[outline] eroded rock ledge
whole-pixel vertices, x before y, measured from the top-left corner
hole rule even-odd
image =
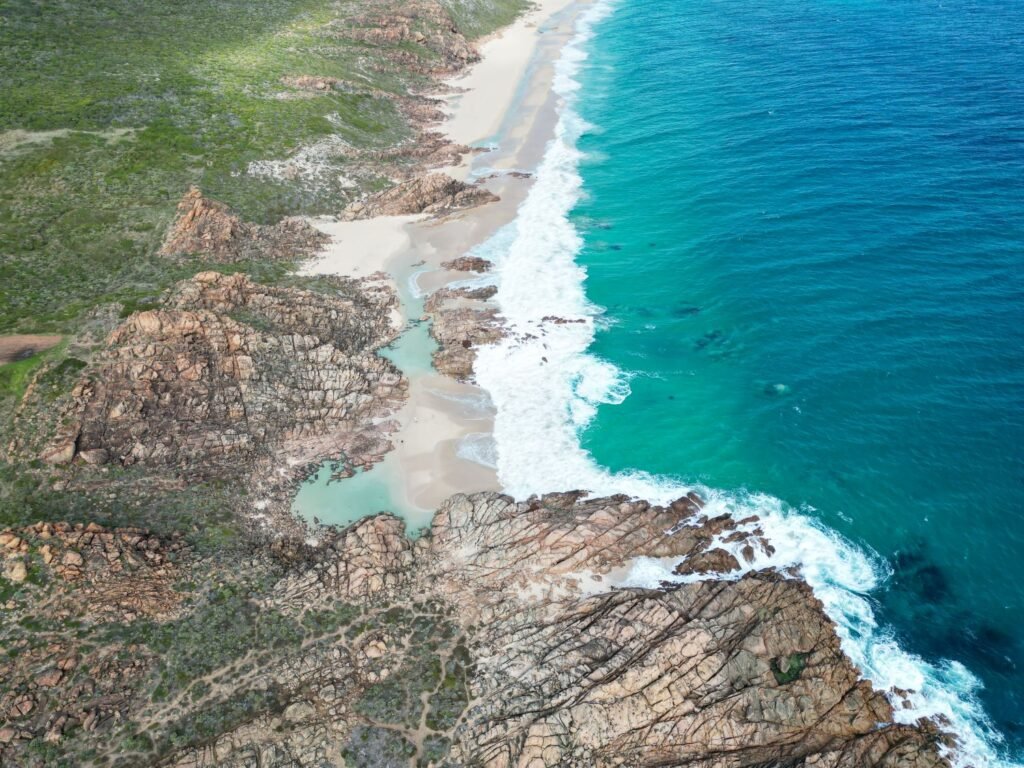
[[[519,503],[497,493],[452,496],[438,511],[428,536],[413,543],[398,518],[383,514],[331,533],[283,569],[262,549],[247,567],[269,580],[266,588],[228,606],[233,615],[263,617],[262,636],[278,638],[256,650],[257,665],[225,657],[193,682],[142,640],[129,654],[102,656],[66,641],[56,656],[26,653],[6,670],[17,684],[0,705],[0,759],[16,764],[35,737],[116,756],[124,733],[146,728],[148,750],[131,755],[136,764],[191,766],[494,766],[695,766],[721,768],[768,766],[949,768],[941,750],[952,744],[930,722],[898,726],[888,699],[857,675],[820,604],[802,580],[770,570],[752,570],[747,556],[767,546],[755,520],[705,516],[693,494],[665,508],[621,497],[590,499],[579,493],[552,494]],[[150,630],[156,637],[179,636],[183,654],[195,629],[216,605],[183,601],[174,591],[210,568],[182,549],[167,560],[170,544],[134,531],[39,526],[0,535],[10,561],[29,561],[47,546],[60,579],[69,553],[92,586],[91,600],[99,605],[119,605],[116,575],[124,558],[133,558],[161,597],[138,610],[169,628]],[[626,587],[643,557],[686,562],[726,548],[736,553],[726,572],[673,584]],[[199,744],[182,741],[182,724],[202,720],[247,701],[244,717],[227,718]],[[83,689],[77,660],[88,657],[120,672]],[[159,668],[178,679],[172,696],[152,690]],[[76,614],[83,627],[111,614],[84,610]],[[18,599],[5,606],[15,619],[26,604]]]
[[[468,185],[445,174],[439,173],[430,173],[411,179],[352,203],[343,212],[341,218],[345,220],[362,219],[383,216],[418,214],[446,215],[497,200],[497,196],[480,186]]]
[[[287,218],[275,225],[262,225],[243,221],[224,204],[205,197],[198,188],[193,186],[186,192],[178,206],[176,219],[168,233],[159,253],[169,257],[200,255],[220,263],[262,259],[298,261],[313,255],[330,239],[301,218]]]

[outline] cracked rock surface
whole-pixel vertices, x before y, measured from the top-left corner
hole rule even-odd
[[[300,218],[287,218],[274,225],[262,225],[243,221],[224,204],[204,197],[199,189],[193,186],[186,193],[178,205],[177,218],[168,233],[159,253],[170,257],[200,254],[218,262],[227,263],[249,259],[298,260],[314,255],[328,240],[327,236]]]
[[[429,173],[403,182],[370,196],[349,204],[341,215],[343,220],[363,219],[379,216],[392,216],[424,213],[441,216],[494,201],[498,199],[494,194],[481,187],[466,184],[442,173]]]
[[[744,552],[768,547],[755,519],[708,518],[695,494],[663,507],[621,497],[591,499],[580,493],[551,494],[520,503],[496,492],[453,496],[438,509],[428,536],[412,542],[399,519],[383,514],[331,531],[280,561],[259,549],[246,570],[262,574],[258,590],[223,597],[225,580],[207,602],[176,599],[174,612],[153,614],[158,627],[139,635],[140,617],[119,616],[132,653],[93,658],[107,672],[86,691],[76,667],[89,648],[62,646],[51,656],[27,650],[10,671],[20,682],[3,701],[0,758],[19,760],[29,741],[49,732],[54,743],[109,754],[114,765],[237,766],[602,766],[734,768],[771,766],[949,768],[941,751],[952,744],[933,723],[896,724],[890,700],[862,679],[842,650],[834,627],[807,584],[792,574],[753,569]],[[46,540],[61,542],[51,561],[63,563],[61,553],[80,552],[88,571],[177,546],[133,531],[40,526],[0,535],[9,559],[30,560]],[[674,564],[700,559],[704,571],[717,561],[727,570],[704,577],[688,568],[681,582],[629,586],[632,568],[646,557]],[[179,585],[208,567],[180,549],[173,567]],[[228,653],[242,616],[265,642]],[[187,649],[210,621],[219,643],[194,658]],[[160,626],[178,627],[170,657],[158,655]],[[150,736],[128,752],[115,745],[142,728]],[[728,546],[739,554],[731,559],[705,557]],[[100,614],[84,611],[79,621],[99,622]],[[190,737],[196,723],[206,723],[202,738]],[[194,659],[183,670],[176,658]]]
[[[187,476],[242,469],[261,457],[301,452],[305,444],[333,436],[336,451],[352,445],[354,435],[370,431],[405,395],[406,381],[392,364],[375,352],[394,337],[391,315],[395,295],[383,285],[338,279],[334,293],[259,285],[244,276],[206,272],[180,284],[161,309],[132,314],[109,337],[106,348],[86,370],[74,390],[65,428],[44,455],[49,461],[165,467]],[[331,455],[330,446],[323,446],[322,455]]]

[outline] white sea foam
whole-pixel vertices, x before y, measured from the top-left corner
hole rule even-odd
[[[491,468],[497,469],[497,450],[494,436],[490,433],[469,433],[459,440],[455,453],[461,458]]]
[[[477,254],[493,260],[498,286],[497,301],[511,333],[498,344],[478,350],[477,382],[489,392],[496,407],[494,430],[498,475],[506,491],[519,498],[548,491],[585,488],[596,494],[625,493],[663,504],[691,490],[675,479],[639,473],[614,474],[599,466],[580,445],[579,433],[595,415],[598,405],[622,402],[629,394],[629,375],[588,352],[601,312],[584,295],[584,270],[575,262],[583,241],[568,216],[582,193],[577,140],[588,128],[572,108],[579,84],[576,78],[596,23],[612,11],[611,2],[598,2],[581,13],[575,35],[557,62],[554,89],[563,101],[556,132],[538,168],[534,185],[519,209],[517,219],[476,250]],[[786,508],[779,500],[763,495],[736,495],[698,487],[712,513],[729,512],[738,519],[756,513],[775,553],[759,552],[753,567],[798,568],[837,625],[844,650],[874,684],[893,697],[897,721],[910,723],[925,715],[944,719],[960,739],[953,761],[959,768],[1011,767],[997,757],[998,735],[989,724],[976,697],[979,681],[958,662],[931,664],[902,650],[887,629],[879,626],[866,595],[888,576],[888,568],[879,556],[860,549],[808,516]],[[664,562],[642,557],[633,563],[625,580],[632,586],[655,586],[672,575]],[[895,689],[912,691],[907,709]],[[583,322],[553,323],[552,317]]]

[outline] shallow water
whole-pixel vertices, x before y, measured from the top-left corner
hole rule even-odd
[[[332,481],[335,462],[327,461],[299,487],[292,504],[293,513],[310,522],[316,520],[323,524],[345,526],[364,517],[382,512],[390,512],[405,520],[410,533],[416,535],[421,527],[428,525],[433,511],[420,509],[410,504],[399,489],[404,487],[400,464],[395,453],[390,451],[383,460],[369,469],[358,471],[353,477]],[[389,346],[381,350],[381,355],[391,360],[406,376],[421,375],[432,370],[431,354],[437,345],[429,335],[429,324],[416,320]]]
[[[1018,3],[732,0],[709,3],[629,3],[594,6],[562,60],[556,88],[570,103],[516,222],[478,250],[497,262],[498,301],[512,328],[538,339],[482,351],[478,376],[495,401],[499,478],[516,495],[573,487],[666,499],[686,487],[701,486],[716,506],[760,513],[780,552],[774,563],[798,562],[839,626],[845,649],[878,685],[914,688],[916,708],[901,719],[937,712],[951,718],[964,742],[960,764],[994,765],[1024,758],[1024,578],[1022,501],[1024,417],[1024,316],[1024,6]],[[542,316],[583,317],[585,324],[544,328]]]

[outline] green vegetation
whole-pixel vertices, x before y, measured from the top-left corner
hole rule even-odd
[[[798,652],[772,660],[770,666],[776,680],[779,685],[787,684],[794,681],[799,678],[806,665],[806,660],[810,654]]]
[[[34,448],[15,455],[34,456],[56,423],[82,370],[118,319],[158,306],[167,287],[202,270],[243,271],[261,282],[339,291],[321,281],[291,276],[292,264],[253,262],[217,266],[197,258],[170,260],[156,254],[182,195],[194,183],[250,221],[269,223],[289,214],[336,212],[351,196],[384,184],[348,152],[391,147],[408,136],[408,129],[390,97],[424,85],[424,77],[389,60],[386,51],[343,34],[370,5],[366,0],[194,0],[188,3],[158,3],[147,0],[2,0],[0,15],[0,334],[60,332],[70,340],[31,358],[0,366],[0,433]],[[390,678],[366,689],[352,707],[375,722],[357,730],[346,750],[353,765],[406,765],[416,750],[405,729],[450,729],[465,708],[472,668],[455,626],[433,606],[373,610],[340,602],[291,615],[265,606],[282,565],[254,547],[236,513],[249,500],[235,480],[177,483],[171,474],[156,476],[139,467],[50,466],[36,459],[0,464],[0,529],[48,521],[145,528],[163,536],[182,534],[194,563],[175,587],[187,597],[180,611],[160,621],[128,614],[123,622],[81,611],[0,622],[1,661],[9,661],[0,697],[25,684],[18,674],[45,665],[51,643],[73,649],[79,661],[65,683],[106,682],[132,687],[121,719],[90,732],[77,726],[55,744],[38,737],[25,747],[26,765],[147,764],[175,749],[211,743],[218,735],[261,715],[280,712],[298,692],[254,685],[261,671],[320,644],[355,644],[378,632],[404,660]],[[90,591],[54,576],[37,553],[28,556],[24,582],[0,581],[0,602],[26,606]],[[511,20],[524,0],[444,0],[465,32],[479,36]],[[316,144],[328,148],[315,159],[326,172],[284,180],[272,173],[250,172],[252,163],[281,160]],[[340,87],[310,93],[291,88],[281,78],[301,75],[337,78]],[[440,731],[425,740],[418,759],[442,759],[450,743]],[[401,52],[429,59],[429,49],[402,43]],[[15,410],[31,382],[35,394],[16,417]],[[240,311],[235,318],[256,325],[260,318]]]
[[[437,764],[447,753],[450,746],[449,733],[458,723],[469,702],[469,688],[474,669],[468,649],[454,624],[440,613],[439,607],[427,604],[414,611],[396,607],[368,618],[366,632],[385,627],[389,636],[404,643],[403,663],[384,680],[368,687],[355,703],[354,710],[370,723],[405,735],[407,740],[414,741],[423,723],[429,733],[422,739],[418,765]],[[374,759],[385,760],[370,735],[372,729],[358,729],[349,740],[345,755],[357,765],[382,765],[387,763],[359,762]]]
[[[66,347],[66,342],[57,346],[24,359],[5,364],[0,366],[0,399],[7,398],[20,399],[32,376],[44,361],[58,357]]]
[[[426,724],[431,730],[444,731],[453,728],[468,704],[468,683],[472,673],[472,665],[467,648],[460,643],[453,651],[446,667],[445,676],[441,684],[429,699],[429,707]]]
[[[169,731],[157,746],[159,753],[165,753],[175,748],[202,746],[212,742],[220,735],[233,729],[264,714],[280,712],[283,708],[280,697],[280,692],[272,688],[268,690],[252,690],[212,704],[188,715],[172,725]],[[152,744],[147,740],[146,745]]]
[[[409,765],[409,760],[415,753],[415,747],[406,739],[394,731],[385,728],[360,726],[354,730],[353,735],[343,753],[346,763],[354,768],[404,768]]]
[[[274,610],[262,609],[236,586],[228,585],[212,591],[206,602],[182,620],[155,626],[146,644],[158,655],[162,690],[169,696],[187,687],[195,680],[224,667],[249,653],[296,647],[301,643],[303,632],[296,623]]]
[[[489,33],[512,22],[518,15],[532,4],[528,0],[446,0],[444,4],[448,8],[456,23],[466,36],[472,39]]]
[[[29,466],[0,463],[0,529],[22,526],[41,521],[62,521],[87,524],[93,522],[106,527],[133,526],[145,528],[161,535],[180,532],[200,556],[217,554],[227,557],[245,550],[240,524],[235,515],[241,490],[231,483],[210,481],[167,492],[155,492],[146,484],[143,469],[110,469],[102,477],[111,484],[94,492],[77,489],[68,492],[53,486],[59,475],[49,475],[35,462]]]
[[[32,0],[5,0],[0,9],[0,178],[0,330],[75,330],[76,319],[91,306],[112,301],[136,301],[195,271],[155,255],[180,197],[192,182],[252,220],[268,222],[287,214],[335,212],[354,191],[379,185],[379,180],[354,175],[344,156],[323,156],[324,172],[312,179],[287,181],[246,172],[250,163],[284,159],[298,149],[327,139],[353,148],[381,148],[398,142],[408,131],[393,102],[376,93],[405,93],[423,79],[388,62],[382,50],[336,33],[365,7],[355,0],[280,0],[272,3],[243,0],[198,0],[188,3],[156,3],[145,0],[60,0],[42,5]],[[509,20],[524,3],[520,0],[451,0],[456,20],[473,34],[482,34]],[[349,85],[311,95],[288,88],[280,79],[305,74],[337,78]],[[351,176],[358,186],[353,191],[341,176]],[[421,45],[410,50],[426,56]]]

